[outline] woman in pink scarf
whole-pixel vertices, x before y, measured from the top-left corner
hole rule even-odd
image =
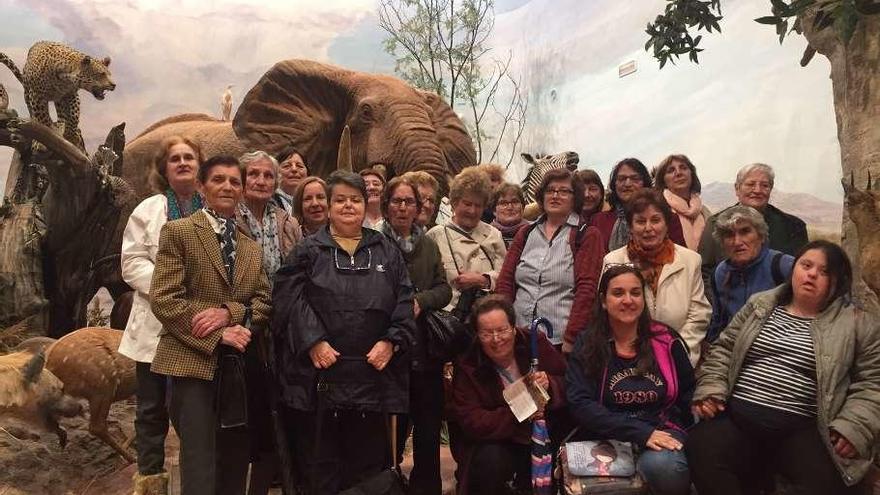
[[[702,203],[700,196],[701,184],[694,165],[685,155],[678,154],[669,156],[662,161],[656,170],[654,180],[654,188],[661,192],[671,208],[679,217],[687,249],[695,250],[698,248],[707,218],[712,214]]]

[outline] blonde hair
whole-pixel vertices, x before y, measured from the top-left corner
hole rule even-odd
[[[439,183],[436,178],[424,171],[418,170],[420,171],[413,171],[407,172],[401,176],[406,179],[417,187],[430,187],[434,192],[434,202],[437,202],[439,193]]]
[[[478,167],[467,167],[454,178],[450,187],[450,195],[449,193],[450,204],[454,205],[466,195],[472,195],[476,196],[481,200],[484,207],[488,204],[493,191],[491,183],[487,174]]]
[[[205,160],[200,146],[188,137],[174,135],[163,140],[158,150],[153,158],[148,180],[150,186],[154,193],[164,193],[170,186],[167,179],[166,171],[168,155],[172,146],[179,144],[186,144],[195,152],[199,167],[200,169]]]

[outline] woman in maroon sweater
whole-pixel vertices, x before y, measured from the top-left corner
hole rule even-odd
[[[651,187],[652,182],[649,172],[643,163],[635,158],[627,158],[617,163],[612,170],[608,186],[610,191],[608,201],[611,206],[611,210],[597,213],[592,217],[592,225],[598,229],[602,238],[603,245],[608,252],[615,250],[626,245],[629,240],[629,230],[624,217],[626,206],[635,193],[644,188]],[[676,214],[668,226],[668,236],[676,244],[687,247],[679,218]]]
[[[502,395],[505,388],[511,383],[524,376],[543,387],[551,397],[544,411],[539,411],[533,418],[546,413],[548,425],[551,429],[551,438],[558,438],[571,424],[565,409],[565,361],[542,334],[538,336],[539,370],[529,375],[529,332],[525,329],[516,328],[513,308],[502,296],[490,295],[479,300],[474,306],[471,317],[476,333],[473,345],[455,364],[452,386],[452,399],[448,405],[454,433],[452,452],[458,466],[457,478],[459,483],[457,491],[458,495],[503,493],[508,482],[513,481],[517,487],[528,488],[530,480],[530,447],[531,421],[518,422]]]
[[[580,215],[584,198],[584,185],[580,177],[565,169],[556,169],[546,173],[535,197],[543,214],[531,225],[521,228],[510,245],[496,285],[496,293],[503,295],[514,305],[517,326],[528,326],[538,315],[547,318],[552,324],[555,332],[550,341],[564,353],[570,352],[577,336],[589,322],[605,251],[598,231],[584,222]]]

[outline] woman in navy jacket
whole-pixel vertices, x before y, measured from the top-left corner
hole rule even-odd
[[[689,408],[695,382],[685,343],[670,329],[661,323],[651,321],[644,299],[645,283],[639,270],[629,265],[610,265],[601,278],[599,286],[599,303],[592,327],[581,334],[570,360],[566,375],[566,389],[570,412],[586,437],[601,440],[611,439],[629,442],[642,451],[636,467],[654,494],[688,494],[691,487],[686,458],[682,449],[686,435],[684,429],[692,423]]]
[[[273,294],[274,316],[272,327],[278,357],[282,400],[291,412],[295,450],[306,464],[301,467],[314,495],[334,494],[380,473],[385,466],[388,442],[384,414],[408,412],[410,360],[406,352],[410,347],[415,326],[413,318],[413,290],[404,260],[394,243],[380,232],[362,227],[367,193],[363,179],[349,172],[333,172],[327,182],[327,195],[330,199],[330,223],[298,244],[277,275]]]

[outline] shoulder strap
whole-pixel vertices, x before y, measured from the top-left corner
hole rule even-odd
[[[656,362],[660,371],[667,383],[667,398],[666,405],[668,406],[674,403],[678,393],[678,380],[676,367],[672,357],[671,348],[675,341],[673,337],[666,327],[653,323],[651,327],[652,333],[652,337],[651,342],[655,357]]]
[[[583,223],[576,229],[574,241],[574,247],[573,254],[576,254],[579,250],[581,246],[587,230],[590,226],[589,223]]]
[[[449,237],[448,230],[451,229],[469,240],[474,241],[486,257],[490,264],[491,270],[495,270],[492,258],[487,251],[484,246],[475,240],[470,234],[454,225],[444,225],[444,230],[446,234],[447,243],[449,244],[450,251],[456,266],[457,272],[461,273],[460,269],[455,261],[454,252],[452,249],[451,243]]]
[[[452,247],[448,232],[449,228],[444,225],[444,232],[448,247],[450,251],[450,255],[456,268],[457,273],[460,275],[461,271],[459,266],[455,257],[455,253]]]
[[[780,252],[776,252],[773,257],[771,264],[771,275],[774,282],[774,286],[778,286],[784,282],[785,282],[785,278],[782,273],[781,266],[781,260],[784,253]]]

